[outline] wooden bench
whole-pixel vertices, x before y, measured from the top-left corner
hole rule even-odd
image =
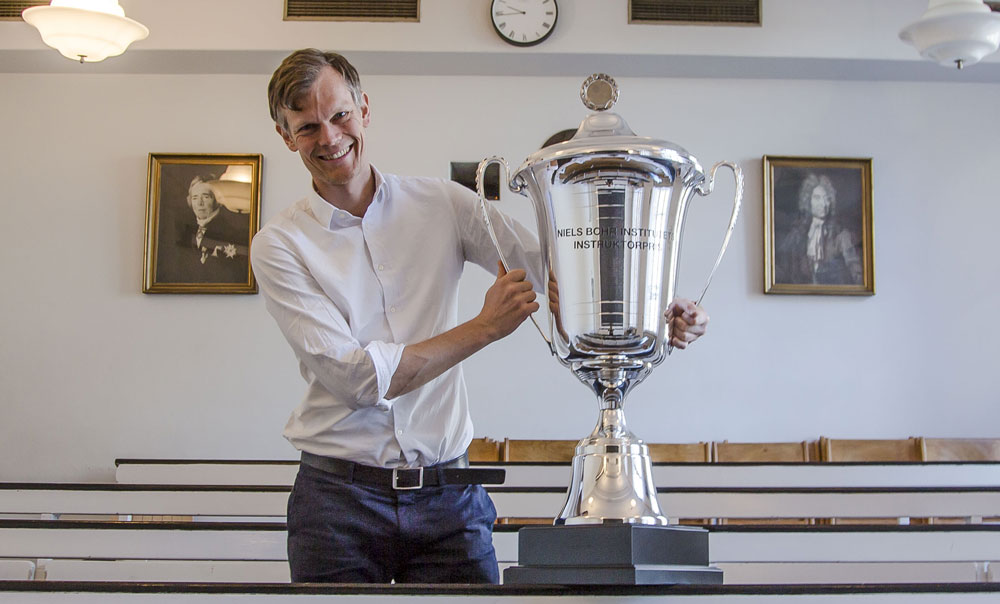
[[[541,604],[557,600],[562,604],[635,604],[638,600],[648,604],[872,604],[985,604],[995,602],[1000,589],[998,584],[927,583],[923,584],[750,585],[699,586],[693,585],[582,586],[424,585],[286,584],[262,583],[219,584],[195,583],[48,582],[14,581],[0,583],[0,604],[206,604],[238,602],[252,604],[288,604],[292,602],[322,602],[326,604],[410,604],[416,596],[422,604],[452,604],[461,601],[514,604]]]
[[[813,517],[850,518],[893,518],[904,524],[911,517],[948,516],[978,522],[1000,510],[1000,487],[852,487],[764,488],[742,487],[717,488],[703,487],[659,488],[658,497],[663,512],[674,521],[692,518],[764,518],[771,519]],[[0,514],[115,515],[125,518],[134,515],[184,515],[199,520],[252,519],[281,522],[284,517],[289,487],[84,484],[38,484],[0,483]],[[487,487],[500,517],[512,518],[554,516],[565,502],[565,486],[502,486]]]
[[[849,582],[990,584],[1000,578],[1000,526],[981,523],[1000,508],[1000,463],[711,463],[653,464],[660,505],[672,521],[694,518],[784,520],[803,517],[890,518],[895,523],[882,526],[709,525],[711,562],[724,570],[727,583],[796,584]],[[296,461],[118,460],[119,484],[0,484],[0,513],[34,519],[0,520],[0,560],[14,560],[25,573],[31,564],[34,578],[50,582],[100,579],[105,581],[210,583],[287,581],[284,522],[286,500],[297,466]],[[500,514],[515,523],[495,527],[494,540],[501,567],[517,563],[517,518],[555,515],[562,506],[570,473],[569,463],[513,463],[475,464],[507,470],[506,484],[487,488]],[[43,516],[60,519],[78,515],[127,520],[143,517],[191,517],[191,522],[97,522],[38,519]],[[906,526],[908,517],[941,516],[963,517],[965,525]],[[204,484],[142,484],[154,480]],[[221,477],[236,484],[210,484]]]
[[[263,582],[288,582],[284,525],[251,523],[130,523],[59,521],[7,521],[0,521],[0,559],[12,556],[37,560],[40,577],[50,581],[104,580],[108,581]],[[1000,526],[932,527],[716,527],[709,528],[711,562],[727,572],[727,583],[786,584],[876,581],[885,583],[990,582],[1000,579],[990,571],[1000,562]],[[497,554],[502,567],[517,561],[517,526],[498,527],[493,536]]]
[[[796,488],[809,487],[982,487],[1000,486],[1000,463],[990,462],[873,463],[863,462],[818,463],[714,463],[653,463],[654,482],[659,488],[676,487],[709,487],[713,488],[754,487]],[[298,461],[145,459],[117,459],[116,464],[116,482],[120,484],[190,485],[292,486],[298,467]],[[572,473],[568,463],[509,462],[505,463],[473,463],[473,467],[495,467],[506,469],[505,487],[534,486],[567,486]]]

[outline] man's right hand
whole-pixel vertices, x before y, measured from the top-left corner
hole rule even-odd
[[[515,269],[508,273],[504,268],[502,263],[498,261],[498,269],[496,281],[486,293],[483,307],[476,319],[493,341],[501,339],[511,333],[534,312],[539,309],[539,304],[535,301],[536,296],[531,283],[526,280],[526,271],[522,269]]]

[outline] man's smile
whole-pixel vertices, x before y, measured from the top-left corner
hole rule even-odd
[[[339,159],[343,157],[354,147],[353,143],[336,152],[329,154],[321,154],[317,155],[318,158],[325,161],[333,161]]]

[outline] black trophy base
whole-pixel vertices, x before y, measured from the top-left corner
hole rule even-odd
[[[529,527],[518,531],[518,565],[504,570],[504,583],[514,585],[537,584],[574,585],[722,584],[723,571],[708,564],[708,531],[697,527],[620,524]]]

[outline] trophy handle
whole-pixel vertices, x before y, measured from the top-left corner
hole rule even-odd
[[[705,184],[697,186],[694,191],[703,196],[710,195],[714,188],[716,171],[721,167],[727,167],[731,169],[734,175],[736,183],[735,197],[730,220],[723,241],[722,245],[713,267],[702,291],[696,303],[700,305],[727,249],[739,215],[744,188],[744,177],[741,168],[733,162],[721,161],[713,166],[708,180]]]
[[[715,164],[712,168],[707,182],[697,186],[695,190],[699,195],[706,196],[711,194],[714,188],[716,171],[721,167],[729,167],[733,172],[736,183],[735,197],[730,220],[723,241],[722,246],[707,280],[696,302],[697,305],[701,305],[703,299],[727,249],[739,215],[744,188],[744,177],[741,168],[734,162],[722,161]],[[667,355],[673,351],[672,339],[667,341]]]
[[[525,186],[508,181],[511,169],[505,159],[497,156],[492,156],[480,161],[476,173],[476,188],[487,230],[499,256],[501,262],[505,270],[509,272],[511,268],[500,246],[488,212],[484,188],[485,176],[485,171],[490,165],[495,163],[503,167],[502,182],[507,182],[510,190],[515,193],[520,193]],[[544,341],[548,346],[551,354],[556,354],[551,341],[545,334],[532,313],[529,317]]]

